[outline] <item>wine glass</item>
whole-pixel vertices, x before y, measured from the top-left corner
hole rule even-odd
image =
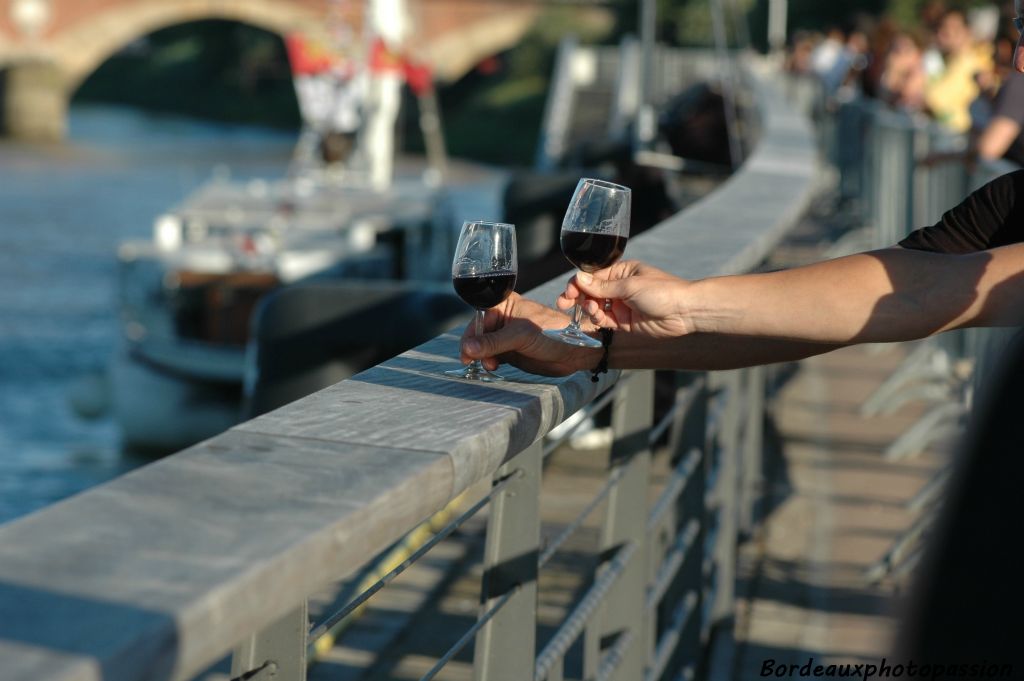
[[[563,220],[561,231],[561,248],[564,255],[579,271],[590,273],[610,266],[623,254],[629,235],[631,200],[631,190],[626,187],[602,180],[583,178],[579,182]],[[602,342],[584,333],[579,326],[583,308],[578,302],[573,311],[571,324],[562,329],[552,329],[544,331],[545,335],[567,343],[583,347],[601,348]]]
[[[518,268],[515,225],[482,221],[464,222],[457,245],[452,267],[452,278],[455,291],[464,301],[476,309],[474,324],[476,335],[482,334],[485,310],[499,304],[507,298],[515,286]],[[488,382],[503,381],[503,377],[487,370],[480,360],[475,360],[464,368],[443,372],[448,376]]]

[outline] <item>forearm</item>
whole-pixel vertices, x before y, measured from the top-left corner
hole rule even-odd
[[[841,345],[792,341],[761,337],[698,333],[675,338],[654,340],[637,334],[618,333],[609,351],[609,367],[621,369],[727,370],[781,362],[795,361],[834,350]],[[598,351],[591,358],[595,367],[601,356]]]
[[[815,343],[838,344],[908,340],[963,326],[1017,324],[1024,310],[1021,274],[1024,270],[1024,245],[1017,245],[965,255],[939,254],[895,248],[851,256],[786,271],[708,279],[695,283],[693,318],[696,331],[718,334],[763,337]]]
[[[1004,116],[998,116],[983,130],[976,143],[977,153],[981,158],[991,160],[1001,158],[1020,133],[1021,129],[1017,122]]]

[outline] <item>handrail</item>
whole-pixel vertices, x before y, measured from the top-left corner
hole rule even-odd
[[[457,364],[457,335],[450,332],[341,383],[238,426],[218,436],[0,528],[0,676],[11,681],[178,680],[189,679],[251,634],[284,617],[317,589],[348,574],[475,483],[491,477],[503,463],[532,446],[562,419],[589,403],[620,378],[614,371],[595,384],[584,374],[551,380],[506,369],[511,381],[495,387],[445,379],[440,372]],[[751,79],[762,108],[761,138],[748,161],[717,192],[631,241],[629,254],[688,279],[735,272],[757,266],[804,211],[812,193],[817,155],[810,126],[805,116],[792,110],[768,71],[753,66]],[[531,298],[551,300],[562,286],[561,277],[531,291]]]

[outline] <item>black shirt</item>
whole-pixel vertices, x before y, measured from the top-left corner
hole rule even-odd
[[[1007,245],[1024,241],[1024,170],[1018,170],[999,177],[975,191],[961,203],[945,213],[937,224],[914,231],[898,244],[904,248],[947,253],[966,253]]]

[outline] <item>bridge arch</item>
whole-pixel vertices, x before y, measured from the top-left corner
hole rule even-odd
[[[0,14],[0,125],[9,136],[26,139],[57,140],[65,135],[68,100],[72,92],[107,59],[134,40],[170,26],[206,20],[227,20],[246,24],[281,35],[296,31],[315,38],[327,38],[328,0],[96,0],[87,4],[77,0],[53,0],[53,24],[36,40],[20,38],[4,40],[14,30]],[[464,0],[409,0],[418,17],[419,47],[423,57],[434,65],[436,77],[446,81],[459,78],[480,59],[514,45],[539,14],[539,5],[532,1],[509,0],[475,3]],[[357,31],[362,27],[363,15],[362,3],[352,3],[349,19]]]
[[[179,0],[150,0],[142,3],[127,4],[97,15],[63,31],[50,42],[48,54],[63,73],[69,93],[105,61],[132,41],[161,29],[180,24],[213,19],[229,20],[247,24],[282,35],[292,31],[318,34],[323,31],[323,13],[291,3],[283,3],[272,0],[221,0],[217,2],[191,2]]]

